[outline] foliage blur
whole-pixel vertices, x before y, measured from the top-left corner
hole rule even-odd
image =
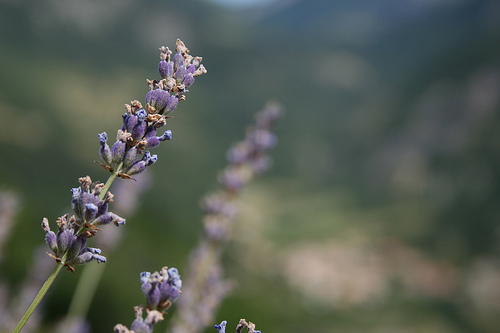
[[[157,78],[158,48],[162,45],[173,47],[177,37],[183,40],[194,55],[201,55],[209,73],[198,79],[169,122],[175,138],[158,149],[159,162],[150,168],[151,183],[135,215],[128,216],[123,243],[108,256],[107,268],[88,317],[94,332],[110,331],[118,321],[128,325],[133,319],[133,305],[144,303],[139,287],[138,272],[157,270],[166,265],[183,268],[201,229],[198,201],[205,192],[216,188],[216,173],[225,165],[225,152],[231,143],[242,138],[245,127],[267,100],[274,98],[285,104],[287,115],[278,127],[279,145],[273,151],[274,167],[245,191],[242,214],[225,257],[227,276],[237,281],[237,288],[221,307],[216,324],[224,319],[235,325],[243,317],[265,332],[496,332],[500,324],[500,186],[500,3],[495,0],[278,0],[247,7],[227,7],[206,1],[112,0],[27,1],[1,0],[0,5],[0,189],[19,193],[21,207],[0,264],[2,282],[12,285],[12,294],[32,266],[33,251],[43,243],[42,217],[54,218],[70,210],[70,188],[78,186],[77,177],[88,175],[104,182],[109,175],[94,162],[98,157],[98,132],[114,133],[120,127],[124,104],[136,99],[143,101],[147,89],[146,78]],[[59,276],[42,310],[46,327],[65,315],[77,278],[68,273]]]

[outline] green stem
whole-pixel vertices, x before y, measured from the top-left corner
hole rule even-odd
[[[67,317],[73,318],[78,317],[85,317],[87,313],[99,282],[106,267],[105,265],[90,265],[85,267],[81,276],[69,307]],[[115,171],[108,179],[99,197],[102,201],[111,185],[118,175],[119,171]],[[117,170],[121,169],[122,165],[118,166]]]
[[[106,194],[113,182],[115,180],[119,173],[122,167],[123,163],[122,163],[118,166],[117,171],[116,171],[110,176],[105,184],[105,186],[102,190],[99,196],[99,199],[102,200],[105,198]]]
[[[43,285],[33,301],[29,307],[12,332],[12,333],[16,333],[20,332],[23,327],[26,323],[34,311],[45,295],[59,273],[64,264],[58,263],[53,271]]]
[[[20,320],[12,332],[12,333],[16,333],[20,332],[35,310],[45,295],[64,265],[67,259],[68,251],[66,251],[63,255],[60,261],[56,266],[52,273],[47,279],[43,285],[33,301]],[[106,194],[114,180],[115,180],[119,173],[119,171],[116,171],[109,177],[99,197],[101,201],[105,198]],[[85,226],[81,225],[83,226],[77,231],[76,235],[80,234],[85,230]],[[121,170],[122,164],[120,164],[117,170]]]

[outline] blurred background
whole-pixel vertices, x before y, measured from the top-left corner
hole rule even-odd
[[[157,79],[158,48],[163,45],[174,48],[176,37],[183,40],[194,56],[200,55],[209,73],[198,78],[168,124],[175,138],[155,150],[160,162],[148,169],[148,186],[123,229],[123,240],[107,255],[108,263],[89,314],[93,332],[110,332],[116,323],[131,324],[134,305],[144,304],[138,277],[139,272],[157,270],[166,265],[179,267],[181,275],[201,231],[199,201],[203,194],[217,188],[216,174],[225,164],[225,152],[232,142],[242,139],[245,127],[269,99],[282,102],[287,114],[277,129],[280,144],[272,151],[274,167],[245,190],[240,218],[235,228],[236,240],[228,246],[224,259],[227,276],[237,281],[237,287],[218,312],[216,323],[227,319],[232,330],[241,317],[253,322],[264,332],[497,332],[500,324],[500,48],[500,2],[493,0],[210,0],[184,1],[94,0],[40,1],[0,0],[0,191],[12,225],[4,229],[0,274],[4,291],[0,299],[13,297],[20,290],[24,277],[31,274],[46,276],[33,261],[34,252],[46,252],[40,222],[45,215],[51,222],[70,210],[70,188],[78,186],[77,178],[87,175],[104,182],[109,174],[92,161],[99,159],[97,132],[117,133],[125,103],[135,99],[142,101],[148,88],[145,79]],[[79,276],[60,274],[44,304],[39,332],[49,331],[66,313]],[[156,331],[163,332],[175,307]]]

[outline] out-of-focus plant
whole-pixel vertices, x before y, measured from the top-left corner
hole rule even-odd
[[[220,172],[218,179],[222,189],[204,196],[201,205],[205,214],[203,218],[203,231],[198,244],[191,253],[187,280],[183,290],[184,295],[179,302],[178,315],[173,319],[171,331],[175,333],[193,333],[200,332],[208,325],[214,321],[215,312],[225,296],[231,290],[231,282],[223,280],[223,270],[221,262],[221,254],[225,245],[231,237],[232,226],[238,211],[237,199],[244,186],[257,175],[265,171],[271,164],[271,159],[267,154],[270,148],[274,147],[277,141],[276,135],[272,132],[273,128],[283,112],[279,104],[270,102],[262,111],[256,114],[255,123],[248,127],[244,140],[234,144],[227,152],[228,165]]]

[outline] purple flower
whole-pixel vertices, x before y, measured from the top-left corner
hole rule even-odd
[[[176,300],[180,293],[180,289],[182,286],[182,282],[179,274],[177,268],[171,268],[163,267],[161,271],[152,273],[148,272],[142,272],[140,275],[141,289],[147,300],[147,308],[150,310],[155,310],[162,311],[168,309],[175,300]]]
[[[108,137],[106,132],[102,132],[104,133],[98,134],[101,147],[100,148],[99,152],[102,159],[106,164],[110,165],[112,160],[112,156],[111,151],[107,143],[107,141]]]
[[[225,333],[225,328],[227,324],[227,321],[222,321],[219,325],[215,325],[214,328],[220,333]]]
[[[104,184],[97,182],[93,184],[89,176],[78,179],[80,180],[81,187],[71,189],[73,195],[71,205],[76,217],[78,223],[89,225],[102,225],[113,221],[117,226],[125,223],[125,220],[117,215],[107,211],[108,203],[113,200],[113,196],[109,191],[106,196],[102,201],[99,196],[104,186]]]
[[[178,103],[179,99],[177,96],[176,96],[173,95],[168,98],[167,103],[163,111],[164,111],[165,114],[168,114],[173,111],[176,107]]]
[[[142,159],[136,162],[129,168],[125,170],[126,174],[131,176],[132,175],[137,174],[143,171],[149,166],[153,164],[157,161],[157,154],[151,155],[149,151],[145,151],[143,156]]]
[[[111,154],[112,158],[111,161],[110,166],[112,169],[116,169],[122,162],[126,152],[126,143],[120,140],[119,140],[115,142],[111,148]]]
[[[58,219],[57,223],[59,228],[57,235],[52,231],[50,229],[48,219],[44,218],[42,222],[42,228],[46,233],[46,242],[54,254],[49,254],[54,259],[68,268],[68,270],[74,273],[74,265],[89,263],[92,259],[98,262],[106,262],[106,258],[99,253],[101,253],[100,249],[86,247],[86,238],[76,234],[78,227],[76,220],[73,215],[68,221],[67,214]]]
[[[161,78],[163,79],[167,79],[172,77],[174,72],[173,63],[174,62],[163,60],[161,60],[158,65],[158,70]]]
[[[44,218],[42,222],[42,228],[45,232],[45,240],[52,252],[51,256],[74,273],[74,265],[84,264],[92,260],[99,262],[106,262],[106,258],[101,255],[101,249],[86,247],[86,239],[95,236],[98,230],[97,226],[103,225],[112,222],[118,226],[125,223],[125,219],[113,213],[108,211],[108,203],[113,200],[113,196],[110,192],[106,192],[106,195],[102,201],[99,197],[105,185],[98,182],[93,183],[88,175],[79,179],[80,187],[71,189],[72,195],[71,205],[75,215],[70,216],[66,214],[58,218],[56,222],[58,227],[57,233],[51,231],[48,219]],[[100,135],[103,139],[106,136]]]
[[[172,133],[169,129],[160,136],[156,136],[156,129],[165,125],[169,114],[177,107],[178,102],[186,99],[187,88],[193,84],[196,77],[206,73],[206,69],[201,63],[202,57],[192,57],[183,42],[178,39],[176,43],[175,54],[171,59],[172,52],[166,47],[160,47],[160,61],[158,65],[158,71],[162,80],[148,80],[149,90],[145,97],[146,105],[144,109],[140,102],[132,101],[130,105],[126,105],[127,111],[123,116],[123,126],[118,130],[116,142],[109,149],[106,132],[99,134],[100,147],[99,152],[103,162],[103,167],[123,178],[129,178],[133,175],[142,172],[149,166],[157,161],[156,155],[146,155],[145,149],[150,149],[156,147],[163,141],[171,140]],[[145,157],[141,156],[143,152]]]

